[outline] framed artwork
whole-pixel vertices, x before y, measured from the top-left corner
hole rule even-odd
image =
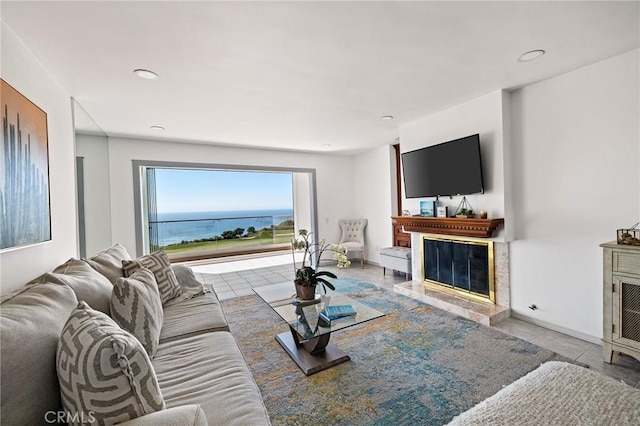
[[[426,217],[435,217],[435,201],[420,201],[420,215]]]
[[[5,81],[0,78],[0,96],[2,112],[2,144],[0,144],[0,214],[0,250],[25,246],[51,240],[50,200],[49,189],[49,172],[47,114]]]

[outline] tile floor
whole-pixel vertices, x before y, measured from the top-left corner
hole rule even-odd
[[[614,354],[613,364],[603,363],[602,349],[600,345],[589,342],[513,318],[509,318],[493,327],[503,332],[530,342],[587,365],[594,370],[640,389],[640,361],[622,354]],[[220,260],[213,263],[194,263],[188,264],[203,282],[212,285],[220,300],[254,294],[252,287],[293,280],[294,271],[291,261],[291,253],[286,254],[255,257],[229,261]],[[404,282],[404,274],[383,273],[381,267],[368,264],[363,269],[354,263],[349,269],[341,270],[328,265],[321,268],[341,274],[346,273],[350,276],[393,291],[394,284]]]

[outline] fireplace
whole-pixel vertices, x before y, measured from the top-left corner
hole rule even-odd
[[[411,232],[412,273],[416,280],[394,285],[394,291],[423,302],[435,307],[471,320],[487,326],[492,326],[509,317],[510,309],[509,243],[500,241],[488,241],[477,237],[445,234]],[[451,244],[441,244],[443,257],[439,257],[432,254],[427,257],[426,267],[435,267],[433,258],[443,278],[449,277],[449,282],[436,283],[434,279],[426,279],[427,275],[435,272],[425,269],[425,251],[429,254],[432,244],[428,244],[425,250],[425,240],[436,242],[435,246],[437,251],[439,241]],[[458,244],[467,245],[466,251],[460,248]],[[460,253],[448,255],[447,250],[455,251]],[[487,291],[485,278],[488,278],[488,296]],[[451,257],[451,264],[447,262],[447,257]],[[454,259],[459,265],[453,267]],[[441,276],[429,275],[433,278]]]
[[[453,237],[438,237],[422,235],[421,242],[422,277],[426,286],[435,286],[439,289],[474,298],[478,298],[495,303],[494,265],[493,242],[460,239]]]

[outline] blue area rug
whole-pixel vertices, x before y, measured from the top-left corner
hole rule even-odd
[[[351,360],[310,376],[306,377],[275,340],[275,335],[288,330],[287,324],[256,295],[221,302],[233,333],[260,389],[266,406],[274,425],[441,425],[547,361],[567,359],[548,350],[406,297],[347,276],[334,280],[336,290],[382,312],[385,316],[332,334],[331,341],[350,356]]]

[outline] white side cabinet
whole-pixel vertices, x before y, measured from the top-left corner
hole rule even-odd
[[[605,362],[611,363],[613,351],[624,353],[640,360],[640,246],[620,245],[615,242],[600,244],[604,251],[604,283],[603,348],[603,357]]]

